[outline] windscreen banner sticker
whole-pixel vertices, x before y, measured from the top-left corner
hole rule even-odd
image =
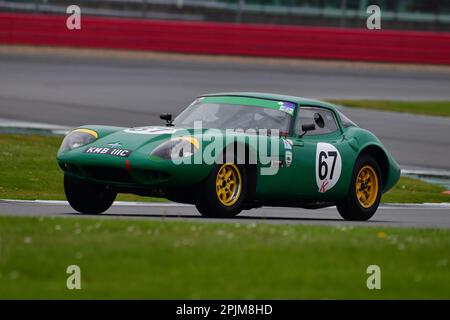
[[[291,115],[293,115],[295,107],[295,104],[288,102],[278,102],[279,106],[280,106],[279,109],[281,111],[283,111]]]
[[[110,148],[106,147],[88,147],[83,153],[90,154],[109,155],[118,157],[122,157],[124,158],[129,157],[132,151],[127,149]]]
[[[338,181],[340,177],[342,168],[342,161],[341,156],[339,152],[333,145],[326,143],[318,143],[316,153],[316,181],[319,193],[325,193],[335,185]]]
[[[130,128],[123,131],[127,133],[138,134],[159,135],[162,134],[172,134],[176,132],[176,129],[164,127],[138,127],[134,128]]]

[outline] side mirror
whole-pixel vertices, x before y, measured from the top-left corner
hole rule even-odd
[[[300,138],[304,136],[308,131],[312,131],[315,130],[315,124],[313,123],[309,123],[311,124],[302,124],[301,128],[303,132],[299,136]]]
[[[172,114],[168,113],[165,113],[160,115],[160,119],[161,119],[166,121],[166,125],[169,126],[173,126],[172,121],[173,121],[172,118]]]
[[[303,124],[302,127],[302,131],[306,132],[315,130],[315,124],[313,123],[309,123],[311,124]]]

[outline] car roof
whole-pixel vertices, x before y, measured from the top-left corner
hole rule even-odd
[[[305,98],[301,97],[287,95],[283,95],[271,93],[249,92],[226,92],[224,93],[213,93],[209,94],[201,95],[201,97],[226,96],[246,97],[253,98],[265,99],[291,102],[295,103],[299,105],[306,105],[321,106],[329,108],[337,111],[336,107],[332,104],[318,100]]]

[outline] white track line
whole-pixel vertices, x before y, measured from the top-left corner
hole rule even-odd
[[[193,207],[193,205],[177,203],[169,202],[137,202],[115,201],[114,206],[141,207]],[[423,208],[450,208],[450,203],[421,203],[417,204],[397,203],[387,203],[380,206],[381,209],[406,209],[414,207]],[[0,199],[0,202],[11,203],[34,204],[59,205],[68,205],[68,201],[50,200],[26,200],[4,199]]]
[[[57,130],[70,130],[73,128],[72,127],[61,125],[52,124],[35,122],[31,122],[11,119],[8,119],[0,118],[0,127],[15,128],[23,128],[36,129]]]
[[[116,206],[142,207],[191,207],[194,205],[183,204],[179,203],[165,202],[135,202],[121,201],[117,201],[113,203]],[[52,200],[27,200],[5,199],[0,199],[0,203],[2,202],[11,203],[34,204],[58,205],[63,205],[65,206],[70,204],[66,201]]]
[[[418,175],[434,177],[449,178],[450,178],[450,171],[435,169],[401,169],[401,174],[404,175]]]

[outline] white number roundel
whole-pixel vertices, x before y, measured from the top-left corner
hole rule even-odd
[[[176,132],[176,130],[172,128],[162,127],[137,127],[135,128],[130,128],[123,131],[125,132],[135,134],[144,134],[151,135],[168,134],[172,134]]]
[[[316,181],[319,193],[324,193],[333,187],[337,183],[339,179],[341,174],[342,164],[342,160],[339,152],[333,145],[326,143],[318,143],[316,153],[316,165],[315,163],[316,171]]]

